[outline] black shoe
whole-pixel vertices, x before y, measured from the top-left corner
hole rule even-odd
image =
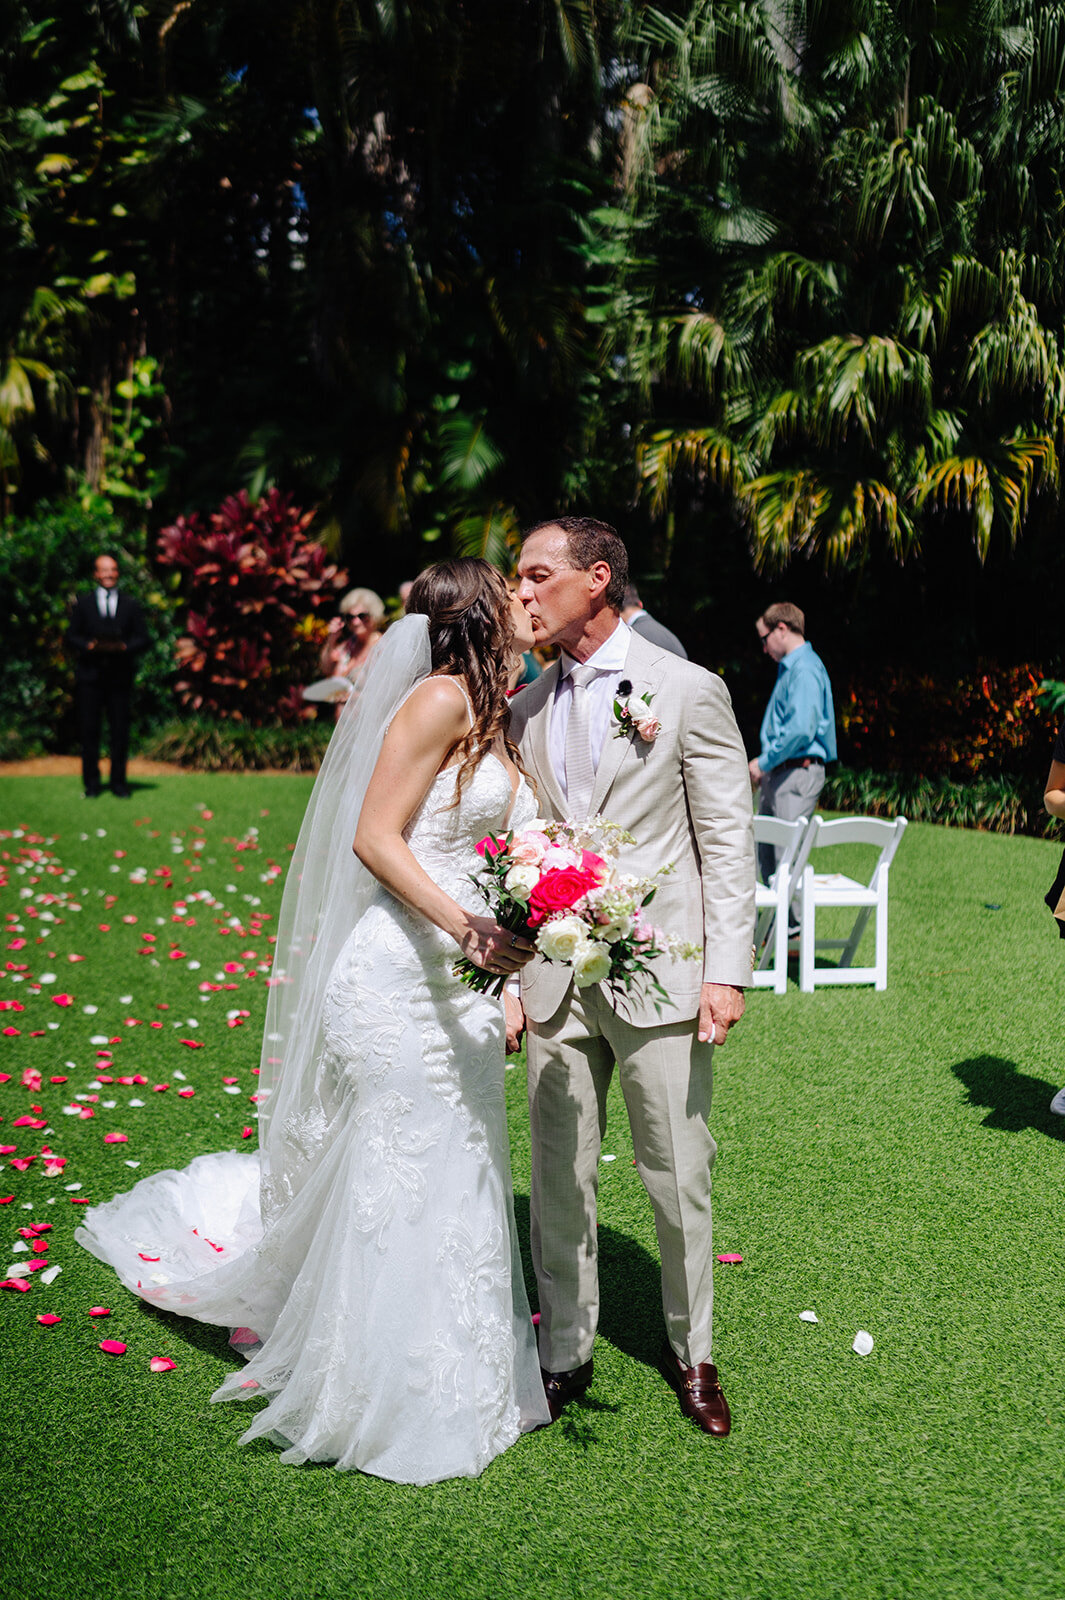
[[[89,799],[99,798],[102,792],[100,788],[94,788],[90,789],[85,789],[83,793],[83,797]]]
[[[552,1373],[541,1367],[541,1374],[552,1421],[556,1421],[569,1401],[583,1395],[591,1383],[593,1374],[593,1362],[590,1360],[573,1370],[559,1373]]]
[[[128,788],[122,787],[112,787],[111,792],[114,797],[118,798],[127,799],[131,798],[131,792]]]

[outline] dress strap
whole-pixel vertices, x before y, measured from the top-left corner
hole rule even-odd
[[[460,691],[466,703],[471,731],[475,724],[474,714],[470,695],[461,680],[457,676],[448,675],[448,681],[452,682]],[[387,733],[392,721],[401,707],[422,683],[426,682],[429,678],[422,678],[407,690],[395,707],[383,731]]]
[[[452,676],[450,679],[460,690],[466,702],[471,731],[475,725],[475,721],[472,700],[468,691],[462,681],[458,677]]]

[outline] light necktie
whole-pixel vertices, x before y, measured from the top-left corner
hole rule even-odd
[[[571,670],[572,699],[565,741],[565,764],[567,795],[567,807],[571,820],[581,820],[588,816],[594,783],[595,771],[591,746],[591,707],[588,689],[596,674],[596,668],[578,664]]]

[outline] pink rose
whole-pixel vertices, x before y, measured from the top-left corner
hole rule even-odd
[[[607,864],[603,858],[592,852],[586,850],[582,851],[582,866],[583,870],[595,876],[597,884],[601,884],[607,878]]]
[[[591,873],[576,867],[564,867],[546,872],[530,895],[528,923],[533,927],[555,912],[569,910],[593,888],[597,886],[598,879]]]
[[[486,836],[476,844],[476,851],[482,858],[493,857],[506,851],[506,841],[505,837]]]
[[[541,864],[545,872],[569,869],[579,869],[581,865],[580,855],[573,850],[563,845],[551,845],[542,858]]]
[[[654,717],[636,719],[636,729],[639,736],[643,741],[650,743],[656,739],[661,729],[660,720]]]
[[[541,833],[531,832],[518,835],[511,845],[510,857],[516,864],[529,865],[539,865],[550,845],[547,836]]]

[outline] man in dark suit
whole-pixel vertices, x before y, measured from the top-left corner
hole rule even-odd
[[[631,583],[626,587],[621,610],[622,620],[642,635],[647,641],[684,659],[688,659],[686,649],[675,634],[647,613],[637,590]]]
[[[94,563],[94,590],[79,595],[73,605],[67,639],[76,656],[75,681],[82,752],[83,789],[87,798],[100,795],[99,751],[103,714],[107,714],[111,768],[110,788],[117,797],[129,798],[126,775],[130,720],[130,700],[137,659],[149,643],[141,609],[136,600],[118,591],[119,568],[114,554],[102,553]]]

